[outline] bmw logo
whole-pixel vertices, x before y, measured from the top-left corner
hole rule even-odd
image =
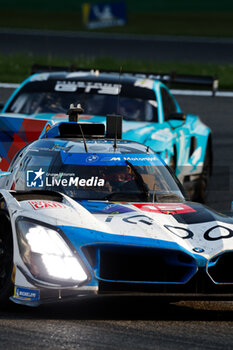
[[[91,162],[95,162],[100,158],[96,155],[90,155],[92,156],[88,156],[86,159],[86,162],[91,163]]]
[[[200,253],[204,252],[204,249],[202,248],[195,247],[197,248],[193,248],[193,251],[197,253]]]

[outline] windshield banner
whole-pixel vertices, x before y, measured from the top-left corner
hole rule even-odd
[[[110,154],[102,153],[95,154],[75,153],[68,153],[70,154],[61,153],[61,156],[63,164],[68,164],[91,165],[98,165],[119,166],[126,165],[128,161],[133,165],[143,165],[141,166],[150,165],[158,166],[160,165],[164,165],[161,159],[159,159],[157,155],[153,154],[132,154],[128,155],[126,154],[108,153]]]

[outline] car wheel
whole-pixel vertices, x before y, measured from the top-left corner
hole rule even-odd
[[[5,212],[0,212],[0,307],[7,305],[9,301],[9,297],[13,294],[13,283],[11,279],[12,275],[13,267],[13,243],[12,232],[10,222]]]
[[[211,173],[211,152],[209,146],[207,146],[202,172],[196,184],[195,185],[194,193],[192,197],[192,200],[197,202],[204,203],[206,202],[207,196],[207,189],[208,183]]]

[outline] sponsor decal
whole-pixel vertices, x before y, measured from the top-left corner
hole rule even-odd
[[[51,208],[60,209],[58,208],[63,209],[68,207],[65,204],[57,202],[44,200],[35,200],[31,201],[28,201],[28,203],[32,206],[34,210],[43,209],[47,209]]]
[[[80,114],[79,119],[88,120],[94,117],[92,116],[87,116],[81,115]]]
[[[111,153],[113,154],[99,153],[98,154],[99,159],[95,161],[95,165],[107,165],[111,166],[114,165],[119,166],[126,165],[126,161],[128,161],[134,165],[146,165],[163,166],[163,162],[159,159],[157,155],[152,155],[138,154],[136,153],[129,156],[121,154]],[[64,164],[73,164],[75,163],[81,165],[85,165],[89,164],[92,165],[92,162],[88,162],[86,159],[95,154],[88,154],[90,155],[79,153],[71,153],[69,157],[65,154],[61,153],[61,157]]]
[[[140,87],[144,88],[153,89],[153,87],[154,81],[151,79],[147,79],[147,78],[145,79],[140,79],[136,81],[134,85]],[[156,106],[157,108],[157,103]]]
[[[53,114],[52,119],[68,119],[68,116],[66,114],[62,113],[58,113],[54,115]]]
[[[119,214],[131,212],[134,211],[131,208],[124,206],[120,204],[109,204],[111,205],[107,205],[104,209],[103,211],[104,213],[115,214]]]
[[[117,157],[113,157],[108,160],[113,161],[121,161],[122,159],[124,160],[136,162],[138,161],[143,162],[148,161],[152,162],[153,161],[158,161],[158,159],[155,155],[155,157],[124,157],[121,156]]]
[[[31,289],[19,287],[20,286],[15,286],[14,291],[14,297],[17,298],[23,299],[25,300],[36,301],[40,300],[40,294],[39,290],[35,289]]]
[[[91,155],[89,156],[88,156],[86,160],[88,163],[92,163],[98,161],[99,159],[100,158],[96,155]]]
[[[171,214],[171,215],[188,213],[195,212],[195,209],[185,204],[133,204],[134,206],[143,211],[155,213],[167,214]]]
[[[112,214],[119,214],[131,212],[133,212],[136,210],[122,204],[118,203],[113,203],[109,204],[102,202],[100,202],[96,201],[96,202],[85,200],[81,200],[80,202],[82,206],[84,206],[87,210],[93,214],[93,213]],[[108,220],[109,222],[108,218],[106,218],[106,222]]]
[[[117,95],[119,94],[121,89],[121,85],[117,84],[106,83],[96,82],[92,82],[72,81],[57,81],[55,87],[54,86],[55,91],[70,92],[75,92],[79,89],[84,89],[84,93],[89,93],[94,90],[99,94],[104,94]]]
[[[65,152],[69,151],[70,147],[62,146],[58,144],[54,144],[52,148],[47,150],[63,151],[67,151]]]
[[[135,224],[142,223],[148,225],[152,225],[153,223],[153,219],[150,219],[152,218],[145,216],[147,215],[136,215],[129,217],[121,219],[123,220],[123,221],[131,224]]]

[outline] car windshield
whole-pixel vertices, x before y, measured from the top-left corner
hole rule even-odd
[[[32,87],[30,90],[28,85],[20,90],[6,110],[6,112],[28,114],[26,115],[45,113],[59,113],[66,114],[69,108],[71,103],[76,104],[81,103],[85,114],[90,115],[95,115],[104,116],[115,113],[120,114],[127,120],[146,121],[158,121],[157,112],[157,104],[153,90],[150,90],[145,93],[139,93],[138,89],[135,88],[131,90],[129,89],[122,90],[120,95],[116,94],[115,91],[101,91],[101,94],[98,90],[82,91],[84,89],[79,89],[75,92],[69,91],[50,91],[56,88],[52,88],[48,89],[44,84],[44,90],[38,88],[35,84],[27,84]],[[139,89],[144,92],[145,89]]]
[[[76,200],[108,200],[140,202],[179,202],[185,199],[177,179],[176,181],[171,174],[168,168],[163,165],[154,165],[147,162],[147,165],[134,165],[129,161],[125,160],[123,165],[119,165],[67,164],[58,165],[57,162],[52,161],[52,157],[47,163],[39,169],[33,166],[35,157],[28,161],[25,170],[21,172],[20,181],[16,181],[16,190],[34,190],[42,189],[62,192]],[[50,165],[50,160],[53,165]],[[27,173],[27,178],[24,177]]]

